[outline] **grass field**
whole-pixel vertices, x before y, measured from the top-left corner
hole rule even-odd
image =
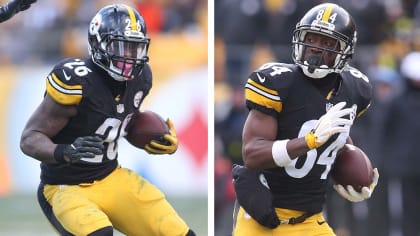
[[[57,235],[51,227],[42,213],[37,201],[35,195],[14,195],[6,197],[0,197],[0,236],[50,236]],[[168,200],[187,223],[196,233],[199,236],[208,235],[208,230],[207,197],[203,196],[187,198],[175,198],[168,196]],[[113,235],[123,235],[117,232]]]

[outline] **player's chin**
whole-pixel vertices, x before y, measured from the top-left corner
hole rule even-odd
[[[126,63],[120,61],[116,61],[111,64],[111,66],[113,70],[118,76],[123,77],[124,80],[132,80],[134,77],[134,67],[132,64]]]
[[[127,77],[123,76],[124,80],[125,81],[129,81],[134,79],[134,76]]]
[[[122,71],[119,74],[119,75],[124,81],[128,81],[134,79],[134,76],[131,69],[129,70],[126,69]]]
[[[122,74],[125,80],[132,80],[134,78],[133,67],[131,66],[127,66],[122,72]]]

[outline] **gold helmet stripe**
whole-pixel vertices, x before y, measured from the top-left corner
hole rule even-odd
[[[326,8],[324,13],[322,17],[322,21],[324,22],[328,22],[328,21],[333,9],[333,6],[329,5]]]
[[[80,85],[67,85],[60,81],[54,73],[53,73],[47,77],[46,84],[46,89],[48,94],[57,102],[64,105],[72,105],[79,104],[82,98],[82,86]]]
[[[130,18],[131,24],[131,29],[132,31],[136,31],[138,30],[137,27],[137,20],[134,12],[132,8],[126,5],[125,6],[128,12]]]

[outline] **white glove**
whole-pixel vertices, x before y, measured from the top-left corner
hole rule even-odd
[[[314,129],[305,135],[305,139],[309,148],[311,149],[319,147],[323,144],[333,135],[337,133],[349,133],[351,125],[352,125],[355,117],[357,106],[355,105],[351,108],[344,108],[347,102],[340,102],[332,107],[319,119],[317,124]],[[342,118],[346,116],[349,116],[349,118]]]
[[[346,190],[342,185],[336,184],[338,185],[333,185],[334,189],[344,198],[352,202],[359,202],[367,199],[370,198],[378,182],[379,176],[379,174],[377,168],[373,168],[373,179],[372,184],[368,187],[366,186],[361,189],[361,192],[357,192],[351,185],[348,185]]]

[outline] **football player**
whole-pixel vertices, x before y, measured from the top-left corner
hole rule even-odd
[[[19,12],[22,11],[26,10],[37,0],[12,0],[2,6],[0,6],[0,23],[9,19]]]
[[[326,193],[327,181],[338,150],[346,143],[352,143],[349,133],[354,120],[369,108],[371,96],[371,85],[367,77],[357,69],[347,64],[354,52],[357,35],[354,21],[347,11],[336,4],[324,3],[314,7],[306,13],[297,25],[292,37],[294,64],[267,63],[251,73],[245,87],[246,104],[250,111],[244,126],[243,135],[243,159],[246,166],[233,168],[234,183],[240,208],[235,210],[235,220],[234,235],[334,235],[333,231],[322,215],[322,211]],[[357,192],[350,186],[334,185],[340,195],[352,202],[362,201],[370,197],[377,183],[378,171],[374,169],[374,176],[372,184],[363,188],[361,192]],[[259,181],[250,181],[251,177]]]
[[[170,205],[161,191],[141,176],[126,168],[122,168],[118,162],[118,140],[126,135],[125,128],[134,112],[139,109],[152,86],[152,73],[148,61],[148,49],[150,41],[143,18],[135,8],[121,4],[104,6],[91,20],[88,31],[88,39],[91,58],[84,59],[72,58],[65,59],[55,65],[46,78],[46,90],[44,98],[27,123],[22,134],[20,146],[25,154],[41,162],[41,182],[38,189],[38,200],[43,212],[60,235],[87,235],[91,236],[112,235],[115,229],[127,235],[195,235]],[[177,150],[178,144],[173,123],[168,118],[167,123],[172,132],[164,136],[165,143],[150,142],[145,149],[149,154],[172,154]]]

